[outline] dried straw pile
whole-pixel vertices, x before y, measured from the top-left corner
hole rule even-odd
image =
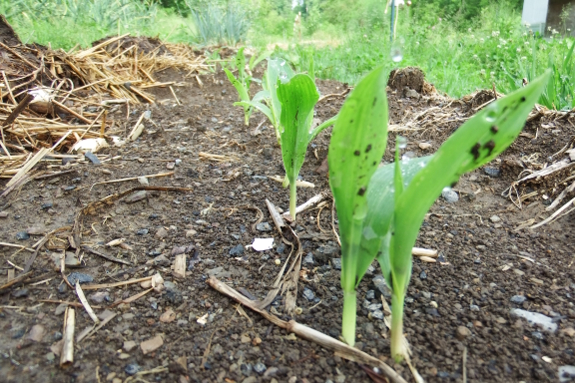
[[[99,137],[109,139],[107,132],[115,122],[105,118],[108,110],[121,104],[154,103],[154,97],[148,92],[149,88],[178,86],[174,82],[162,83],[153,78],[156,73],[171,68],[183,71],[189,76],[196,76],[206,71],[208,67],[203,56],[197,54],[190,46],[164,43],[155,39],[131,37],[127,35],[110,38],[98,42],[90,49],[66,52],[35,45],[23,45],[5,19],[0,14],[0,178],[9,178],[8,188],[16,186],[26,179],[43,174],[27,174],[30,170],[48,154],[54,160],[68,155],[58,153],[69,153],[73,145],[82,139]]]

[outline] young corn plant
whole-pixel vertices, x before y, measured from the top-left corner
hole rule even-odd
[[[276,133],[276,137],[279,144],[281,141],[281,128],[280,124],[281,110],[281,104],[277,96],[278,88],[278,81],[283,82],[289,81],[295,74],[289,65],[282,59],[269,59],[267,69],[263,76],[262,85],[263,90],[257,93],[251,101],[248,99],[233,104],[238,106],[255,108],[261,112],[267,117],[274,128]]]
[[[308,145],[317,135],[335,121],[336,117],[330,119],[312,129],[314,108],[319,98],[319,94],[312,78],[305,74],[297,74],[286,83],[278,83],[277,96],[281,106],[280,127],[281,125],[280,143],[286,176],[284,185],[290,184],[290,213],[292,220],[296,219],[296,204],[297,200],[296,183],[299,172],[303,164]]]
[[[229,80],[235,88],[238,93],[241,102],[250,102],[250,98],[249,91],[252,79],[251,75],[247,74],[245,69],[246,63],[244,52],[245,47],[241,47],[238,51],[235,58],[235,65],[238,71],[238,75],[236,78],[228,68],[223,68]],[[243,105],[244,113],[244,122],[246,126],[249,126],[249,121],[253,108],[248,105]]]
[[[384,85],[386,80],[382,68],[378,68],[361,81],[344,104],[334,127],[328,155],[330,182],[337,209],[342,247],[342,270],[341,281],[344,292],[344,310],[342,320],[342,333],[345,340],[353,346],[355,339],[356,302],[355,290],[373,259],[379,261],[386,282],[392,291],[391,354],[398,361],[408,354],[407,343],[403,335],[403,307],[412,268],[411,252],[426,213],[445,187],[456,183],[462,175],[491,161],[514,141],[521,131],[529,113],[548,82],[550,71],[532,81],[530,85],[492,103],[460,127],[440,148],[433,156],[403,161],[399,160],[400,146],[396,147],[396,162],[378,168],[386,145],[387,127],[387,105]]]

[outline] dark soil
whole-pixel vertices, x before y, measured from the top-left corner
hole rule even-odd
[[[276,231],[260,232],[251,227],[257,217],[253,205],[264,211],[264,220],[274,227],[264,203],[266,198],[286,210],[290,193],[265,176],[283,175],[281,156],[272,128],[264,122],[259,136],[251,134],[264,117],[254,114],[249,128],[243,125],[243,109],[232,106],[237,94],[222,73],[202,76],[203,89],[195,80],[169,70],[158,75],[160,81],[185,81],[188,85],[175,89],[182,106],[176,105],[168,88],[156,90],[158,104],[149,106],[155,126],[148,123],[144,134],[135,142],[103,152],[110,160],[98,166],[82,160],[71,165],[74,172],[50,179],[31,182],[0,201],[1,241],[31,247],[41,236],[19,241],[16,234],[38,224],[48,231],[73,224],[78,211],[91,202],[138,185],[138,181],[91,186],[96,182],[165,172],[178,159],[173,177],[149,178],[150,185],[193,188],[191,192],[150,191],[143,200],[130,204],[122,200],[106,205],[84,219],[82,244],[130,262],[135,266],[120,265],[86,252],[79,269],[71,270],[91,275],[96,283],[116,282],[160,273],[172,285],[161,293],[151,292],[132,303],[108,308],[119,315],[94,335],[75,346],[74,365],[62,370],[50,347],[61,338],[63,315],[57,304],[39,302],[45,299],[79,302],[77,296],[63,282],[53,260],[67,245],[67,238],[50,241],[38,255],[32,267],[38,285],[27,284],[8,289],[0,297],[0,375],[3,382],[119,382],[127,380],[129,372],[161,369],[141,379],[164,382],[370,382],[370,378],[357,364],[343,360],[315,344],[293,337],[247,309],[244,315],[235,302],[205,285],[211,274],[237,288],[242,287],[261,300],[266,295],[280,268],[274,260],[285,260],[289,252]],[[455,189],[461,198],[455,204],[439,199],[422,226],[417,246],[440,250],[446,263],[424,263],[416,259],[406,305],[405,331],[413,352],[413,363],[427,382],[463,381],[462,354],[467,347],[467,382],[558,382],[558,367],[575,364],[573,348],[575,274],[573,270],[575,216],[571,214],[537,230],[514,230],[524,221],[548,216],[541,196],[525,202],[521,211],[500,194],[516,179],[522,168],[534,165],[526,160],[537,153],[542,163],[574,138],[573,116],[557,121],[541,116],[534,119],[514,145],[489,167],[500,171],[497,177],[486,174],[484,167],[464,176]],[[331,207],[301,214],[295,226],[306,255],[313,254],[313,263],[303,263],[297,304],[303,311],[294,319],[336,338],[340,333],[342,297],[335,260],[341,254],[331,229]],[[403,87],[389,93],[391,124],[400,124],[428,109],[450,107],[450,115],[421,118],[425,129],[402,132],[409,140],[407,151],[419,156],[433,152],[473,111],[474,99],[456,101],[434,95],[403,99]],[[405,364],[394,364],[389,358],[389,330],[366,306],[379,303],[382,293],[372,280],[380,273],[377,264],[359,285],[357,347],[388,362],[409,381],[414,381]],[[317,187],[298,189],[299,203],[329,188],[326,174],[316,172],[327,154],[330,131],[325,131],[311,144],[300,176]],[[137,284],[128,286],[84,291],[98,314],[113,302],[145,291]],[[510,314],[515,307],[552,316],[560,328],[550,334]],[[187,276],[179,280],[172,275],[172,248],[191,245]],[[145,107],[131,108],[128,117],[124,106],[111,114],[122,137],[128,134]],[[32,253],[0,246],[0,254],[4,259],[0,283],[4,283],[10,262],[23,268]],[[255,237],[275,237],[275,249],[259,253],[246,248],[242,254],[230,255],[232,247],[250,245]],[[319,103],[317,117],[323,120],[336,114],[344,99],[333,97]],[[145,356],[139,346],[130,350],[126,342],[140,343],[158,335],[163,338],[163,346]],[[550,199],[562,189],[561,178],[529,185],[532,190],[548,191]],[[76,334],[94,324],[83,308],[76,308]],[[330,81],[317,81],[323,95],[344,92],[344,85]],[[37,342],[27,338],[33,325],[41,325],[46,334]],[[200,159],[199,152],[226,156],[224,163]],[[272,312],[286,319],[282,299],[273,303]],[[105,246],[110,240],[124,238],[128,248]],[[159,319],[170,308],[177,317],[167,324]],[[95,302],[102,291],[108,295],[101,303]],[[524,303],[514,303],[516,294],[525,297]],[[422,142],[432,146],[425,150],[419,149]],[[389,148],[384,160],[393,159]],[[207,313],[206,324],[197,323]]]

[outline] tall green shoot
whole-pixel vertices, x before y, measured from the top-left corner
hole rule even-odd
[[[386,92],[387,75],[382,66],[374,70],[361,81],[352,92],[342,107],[334,127],[330,144],[328,158],[330,186],[332,190],[338,215],[342,257],[341,285],[344,293],[344,302],[342,324],[342,335],[348,344],[353,345],[355,341],[356,309],[356,287],[375,257],[376,256],[360,250],[364,223],[368,211],[366,193],[370,179],[381,161],[387,142],[387,132],[388,114]]]

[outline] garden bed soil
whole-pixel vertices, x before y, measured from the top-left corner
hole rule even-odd
[[[111,159],[97,166],[85,160],[72,165],[70,174],[31,182],[0,200],[0,241],[31,247],[41,236],[19,241],[16,234],[35,226],[37,233],[73,225],[79,211],[91,202],[138,185],[138,181],[93,185],[98,182],[175,171],[172,176],[148,179],[152,186],[189,187],[192,192],[148,191],[144,199],[133,203],[121,199],[100,207],[83,219],[82,244],[133,263],[128,267],[85,252],[79,269],[66,269],[90,275],[95,283],[118,282],[160,273],[168,286],[161,294],[153,291],[129,304],[110,307],[112,303],[144,291],[140,284],[84,291],[98,314],[107,308],[118,315],[107,324],[75,347],[73,365],[60,369],[53,345],[62,337],[63,307],[40,300],[78,301],[76,293],[65,285],[53,262],[64,250],[55,239],[40,251],[32,267],[35,277],[42,276],[45,282],[7,288],[0,297],[0,374],[2,382],[129,382],[130,372],[155,370],[141,378],[149,382],[371,382],[358,364],[346,361],[318,345],[293,336],[207,286],[206,280],[213,275],[237,289],[242,288],[261,300],[269,290],[280,268],[275,261],[287,259],[290,247],[283,245],[266,208],[265,199],[287,210],[289,193],[268,176],[283,175],[280,151],[272,127],[255,112],[249,127],[243,126],[243,110],[232,105],[237,95],[222,72],[200,76],[202,83],[170,69],[157,75],[159,81],[186,82],[175,90],[182,105],[177,105],[169,89],[154,89],[157,104],[131,107],[128,115],[124,105],[110,114],[125,137],[147,107],[153,121],[137,141],[99,153]],[[411,345],[414,365],[427,382],[464,381],[463,353],[467,350],[465,370],[467,382],[557,382],[559,366],[574,365],[574,242],[575,214],[571,214],[536,230],[516,230],[525,220],[546,218],[544,193],[552,200],[562,189],[561,178],[548,177],[517,192],[542,191],[540,195],[524,202],[522,211],[502,194],[523,170],[545,162],[574,138],[573,115],[553,122],[556,116],[542,114],[528,123],[522,136],[496,161],[463,177],[454,188],[460,200],[451,204],[440,197],[423,224],[416,246],[439,250],[446,262],[425,263],[415,258],[405,311],[405,333]],[[326,207],[301,213],[294,228],[301,241],[304,253],[297,304],[301,311],[294,319],[336,338],[340,335],[342,297],[337,266],[340,250],[332,230],[331,199]],[[480,104],[470,96],[456,101],[436,94],[424,95],[405,89],[388,90],[392,126],[412,128],[401,132],[408,140],[406,151],[419,157],[433,152]],[[358,288],[357,347],[389,363],[409,381],[414,381],[405,363],[395,364],[389,357],[389,331],[373,309],[388,292],[381,285],[376,263]],[[311,144],[300,176],[316,188],[298,188],[298,203],[330,189],[323,162],[327,154],[330,133],[327,129]],[[552,334],[510,314],[516,307],[553,317],[559,329]],[[32,253],[0,246],[3,284],[10,262],[23,268]],[[186,277],[176,278],[171,269],[174,247],[188,246]],[[335,96],[319,102],[316,116],[322,121],[338,113],[344,98]],[[274,249],[258,253],[246,247],[257,237],[274,237]],[[322,95],[343,93],[346,88],[341,83],[317,80]],[[84,309],[76,307],[76,334],[94,324]],[[163,344],[145,355],[143,349],[150,339],[160,336]],[[287,320],[282,299],[274,302],[272,312]],[[103,245],[119,237],[125,239],[126,249]],[[199,152],[224,156],[221,162],[201,158]],[[258,217],[255,206],[263,212],[264,226],[251,227]],[[384,160],[391,161],[393,154],[388,147]],[[252,133],[263,120],[257,136]]]

